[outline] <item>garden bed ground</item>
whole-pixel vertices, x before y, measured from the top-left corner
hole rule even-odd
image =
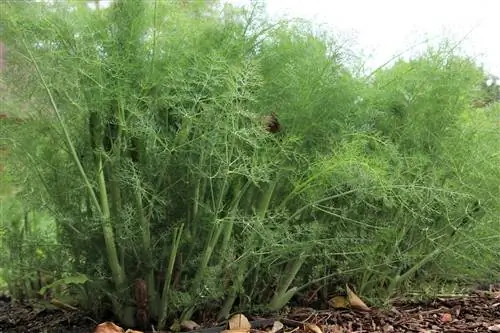
[[[500,295],[499,288],[486,291],[477,291],[466,296],[444,297],[423,303],[400,302],[391,309],[381,310],[374,309],[369,312],[359,312],[347,310],[315,310],[307,308],[293,308],[285,318],[278,318],[285,326],[285,331],[297,333],[309,331],[303,324],[308,323],[316,324],[322,328],[323,333],[374,332],[417,332],[421,333],[442,332],[500,332]],[[0,332],[93,332],[96,326],[96,322],[88,316],[78,311],[65,311],[58,309],[48,309],[35,303],[24,303],[2,300],[0,304]],[[260,329],[264,330],[266,322],[271,324],[275,318],[269,316],[265,320],[249,317],[256,322]],[[213,328],[199,329],[196,333],[215,333],[221,330]]]

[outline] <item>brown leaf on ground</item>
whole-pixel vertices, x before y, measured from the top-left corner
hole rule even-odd
[[[272,333],[267,330],[278,320],[285,326],[283,330],[275,333],[317,333],[305,324],[315,324],[324,333],[425,333],[447,332],[452,333],[500,332],[500,302],[491,294],[473,290],[469,294],[441,296],[435,300],[412,302],[401,298],[391,303],[391,307],[378,309],[372,308],[370,312],[347,309],[331,309],[293,308],[288,312],[277,317],[270,314],[266,317],[252,317],[252,328],[236,329],[232,331],[228,329],[223,333]],[[0,295],[0,332],[59,332],[78,333],[83,332],[106,333],[124,333],[119,326],[110,322],[103,322],[97,326],[86,313],[79,311],[65,311],[57,308],[40,310],[34,303],[13,301]],[[219,323],[215,319],[216,314],[208,312],[196,318],[205,318],[212,314],[214,319],[196,319],[204,327],[191,333],[221,333],[223,326],[213,327]],[[444,313],[451,314],[452,320],[446,323],[441,320]],[[239,327],[244,320],[242,316],[237,316]]]
[[[251,325],[248,319],[242,314],[236,314],[231,317],[228,322],[229,329],[230,331],[239,330],[244,330],[248,331],[251,329]]]
[[[500,306],[494,306],[499,302],[493,298],[482,295],[471,295],[466,297],[464,296],[438,299],[426,302],[410,302],[400,301],[393,304],[392,308],[386,309],[373,309],[369,312],[358,312],[345,309],[317,310],[311,310],[308,314],[304,309],[300,312],[291,312],[286,318],[299,322],[313,322],[323,328],[324,333],[340,333],[363,332],[381,333],[426,332],[432,333],[437,332],[463,333],[484,332],[500,332]],[[283,324],[288,325],[287,321],[283,319]],[[302,333],[300,330],[295,333]]]
[[[346,330],[339,325],[335,324],[336,325],[325,325],[324,327],[324,331],[327,333],[348,333]]]
[[[488,331],[493,332],[500,332],[500,324],[496,324],[498,325],[489,326],[488,329]]]
[[[370,311],[370,309],[354,292],[350,289],[348,285],[346,285],[346,288],[348,296],[349,303],[352,308],[355,309],[363,311]]]
[[[181,322],[180,326],[182,329],[190,331],[195,330],[200,328],[200,325],[195,322],[191,320],[186,320],[182,322]]]
[[[279,321],[274,321],[272,328],[267,331],[270,333],[276,333],[282,330],[284,327],[283,323],[282,323]]]
[[[251,331],[251,329],[243,328],[236,328],[232,329],[227,329],[220,332],[221,333],[250,333]]]
[[[304,325],[306,332],[319,333],[323,333],[323,332],[319,326],[315,324],[311,323],[308,323]]]
[[[452,315],[449,313],[443,313],[440,318],[441,322],[446,323],[451,322],[452,320]]]
[[[94,333],[124,333],[124,329],[117,325],[112,322],[104,322],[100,324],[99,324],[94,331]]]

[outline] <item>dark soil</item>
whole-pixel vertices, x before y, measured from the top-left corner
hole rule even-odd
[[[304,325],[315,324],[321,328],[323,333],[378,332],[382,333],[401,332],[417,332],[421,333],[448,332],[461,333],[474,332],[500,332],[500,291],[497,289],[486,292],[475,292],[465,296],[439,298],[431,302],[423,303],[417,303],[401,302],[386,310],[378,310],[374,309],[368,312],[359,312],[351,310],[314,310],[310,308],[292,308],[285,318],[274,318],[270,315],[264,320],[249,315],[250,319],[260,324],[252,327],[261,329],[272,323],[274,319],[279,320],[285,325],[285,332],[304,332],[313,333]],[[19,332],[93,332],[97,323],[85,314],[77,310],[50,309],[37,303],[15,302],[6,299],[0,301],[0,333]],[[196,333],[214,333],[222,331],[222,327],[213,328],[196,330]]]
[[[42,302],[30,301],[21,302],[13,301],[5,297],[0,298],[0,333],[15,332],[55,332],[93,332],[96,322],[80,311],[65,311],[54,307],[48,306]]]

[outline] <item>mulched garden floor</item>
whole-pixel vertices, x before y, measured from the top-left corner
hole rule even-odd
[[[284,332],[305,333],[314,333],[314,323],[319,327],[322,333],[359,333],[378,332],[382,333],[411,332],[425,333],[444,332],[462,333],[475,332],[500,332],[500,291],[498,288],[487,291],[475,291],[466,296],[440,298],[424,303],[417,303],[401,302],[390,309],[379,310],[373,309],[368,312],[364,312],[349,310],[316,310],[308,308],[294,308],[287,314],[286,318],[275,318],[271,316],[264,318],[259,318],[248,316],[256,332],[265,330],[273,323],[275,319],[284,324]],[[19,332],[93,332],[97,324],[93,319],[78,311],[68,311],[57,309],[50,310],[35,303],[23,303],[2,299],[0,303],[0,333]],[[216,333],[222,330],[223,326],[216,327],[212,326],[191,331],[194,333]]]

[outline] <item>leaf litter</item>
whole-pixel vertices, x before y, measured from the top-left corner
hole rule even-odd
[[[190,320],[182,325],[183,331],[194,333],[370,333],[388,333],[407,332],[424,333],[447,332],[451,333],[486,332],[500,332],[500,286],[488,291],[476,291],[468,295],[449,297],[442,297],[426,302],[397,301],[390,308],[384,309],[369,308],[347,285],[347,297],[337,296],[329,300],[329,309],[321,310],[305,307],[292,307],[285,315],[260,317],[249,316],[250,320],[244,314],[235,314],[226,322],[214,327],[207,327]],[[64,308],[40,306],[40,304],[0,300],[0,332],[80,332],[111,333],[168,332],[155,330],[147,331],[135,331],[131,328],[125,329],[110,321],[105,321],[98,324],[81,311]]]

